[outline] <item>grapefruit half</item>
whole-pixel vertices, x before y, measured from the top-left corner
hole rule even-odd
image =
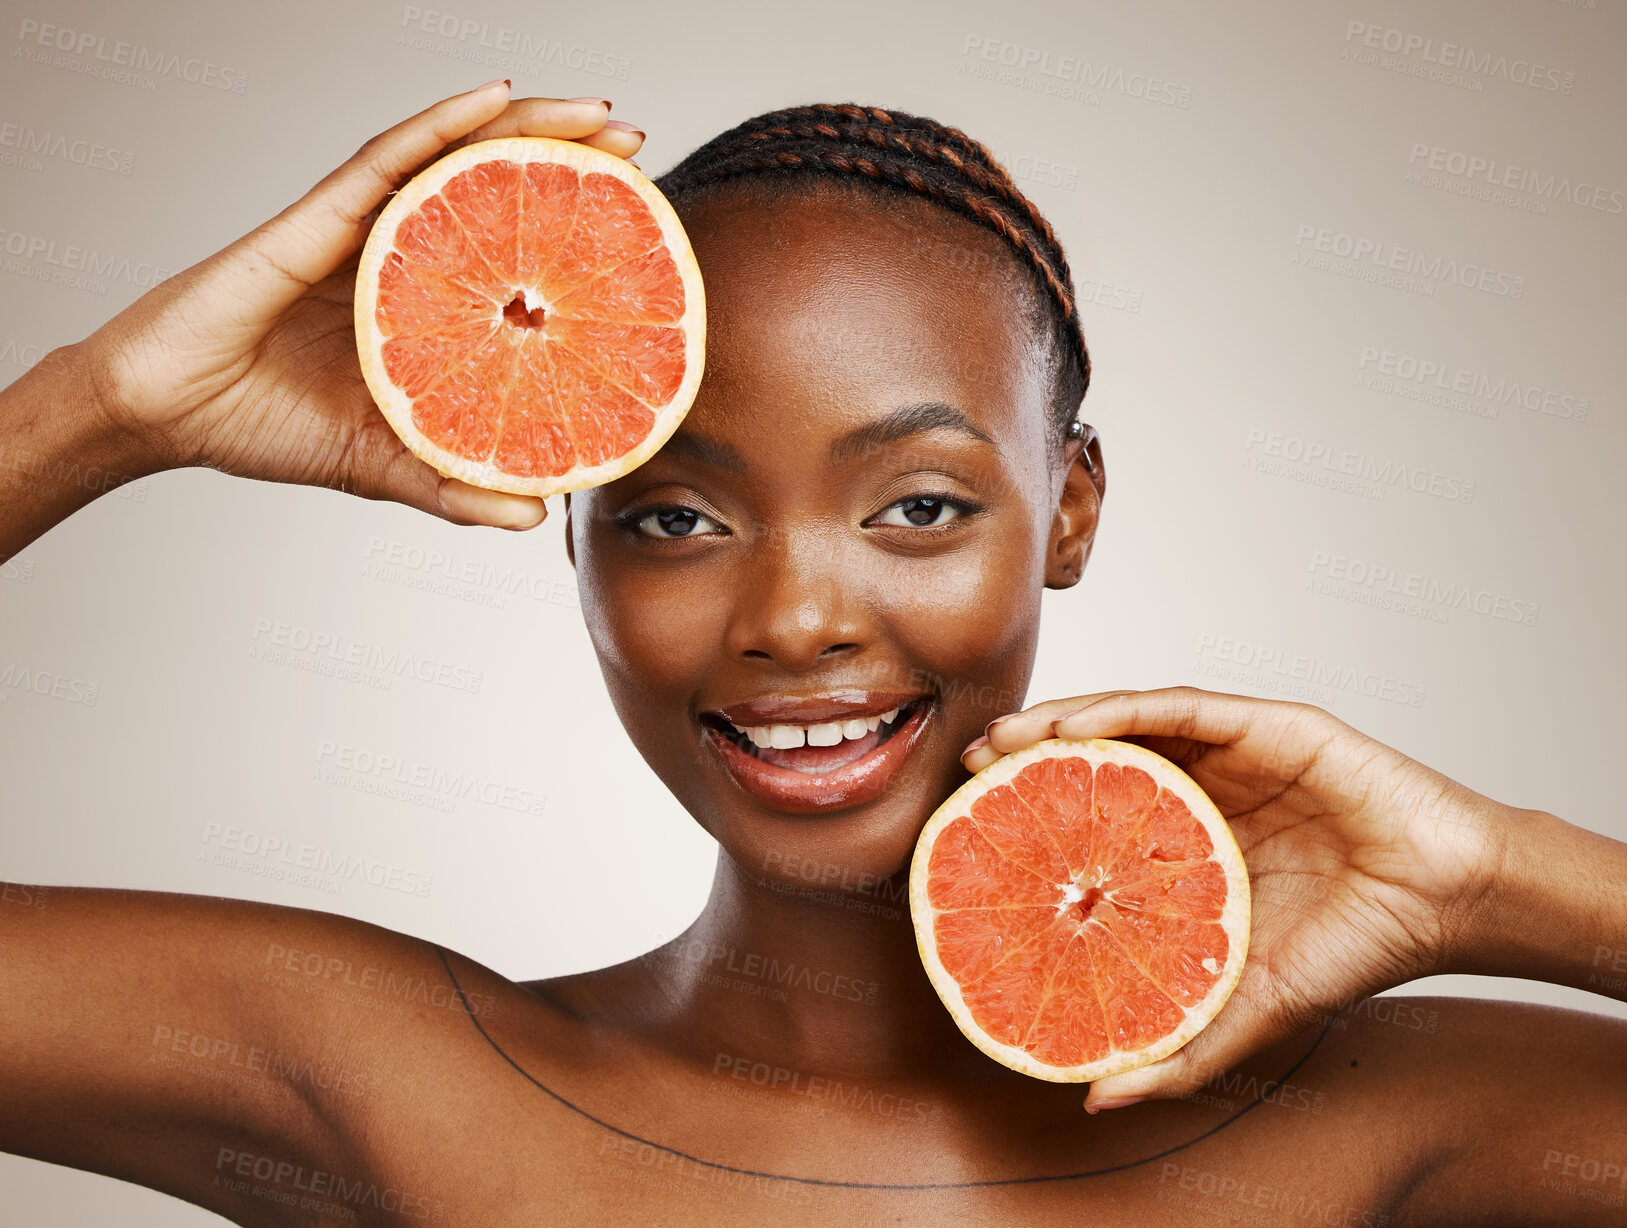
[[[417,175],[384,207],[364,247],[356,275],[355,320],[362,375],[386,419],[413,453],[444,475],[498,491],[543,496],[609,482],[646,460],[671,436],[692,403],[700,381],[704,355],[704,296],[700,272],[675,212],[653,183],[627,161],[578,143],[535,136],[480,141],[453,151]]]
[[[990,1057],[1020,1072],[1056,1082],[1092,1081],[1158,1061],[1182,1047],[1216,1015],[1239,981],[1247,951],[1251,902],[1246,865],[1228,826],[1209,798],[1176,765],[1137,745],[1116,741],[1051,739],[999,759],[958,789],[934,814],[919,837],[910,872],[910,905],[921,957],[932,983],[963,1033]]]

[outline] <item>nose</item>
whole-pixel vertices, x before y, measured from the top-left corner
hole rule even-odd
[[[778,534],[756,547],[726,635],[726,645],[731,655],[774,664],[788,671],[804,672],[841,655],[858,652],[866,641],[870,623],[855,575],[845,564],[843,548],[823,533]]]

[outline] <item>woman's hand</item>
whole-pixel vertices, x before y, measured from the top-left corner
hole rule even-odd
[[[1253,1053],[1368,995],[1443,969],[1500,869],[1508,818],[1515,812],[1380,744],[1317,707],[1181,688],[1141,692],[1117,692],[1051,701],[997,720],[962,756],[969,771],[1047,738],[1114,738],[1138,743],[1180,765],[1210,797],[1229,822],[1250,870],[1252,905],[1251,940],[1244,972],[1232,996],[1210,1025],[1177,1053],[1158,1063],[1093,1083],[1085,1106],[1093,1111],[1148,1097],[1186,1095]]]
[[[95,401],[107,423],[156,469],[201,465],[262,480],[326,486],[369,498],[394,500],[456,522],[525,529],[544,519],[543,500],[488,491],[444,478],[406,449],[378,410],[361,375],[353,322],[354,277],[359,253],[385,199],[424,166],[463,144],[500,136],[525,135],[572,139],[629,158],[642,146],[643,133],[609,117],[603,100],[510,99],[506,81],[498,82],[445,100],[366,142],[357,153],[287,209],[223,250],[155,287],[80,344]]]

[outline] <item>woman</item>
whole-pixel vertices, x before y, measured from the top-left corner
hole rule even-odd
[[[1616,1222],[1627,1140],[1627,1027],[1611,1018],[1506,1003],[1366,996],[1429,972],[1487,972],[1594,988],[1627,948],[1627,848],[1542,812],[1499,805],[1310,707],[1183,690],[1079,696],[1005,713],[1028,690],[1042,588],[1073,585],[1088,559],[1106,483],[1099,441],[1073,419],[1090,374],[1064,259],[1051,231],[972,141],[927,121],[859,107],[814,107],[765,116],[711,142],[661,181],[691,236],[708,289],[708,374],[690,416],[662,452],[625,478],[567,500],[567,542],[606,683],[634,744],[722,849],[711,899],[690,931],[639,960],[581,975],[519,985],[437,946],[338,916],[220,899],[119,891],[12,888],[0,913],[1,1145],[15,1152],[135,1180],[248,1224],[362,1222],[1049,1222],[1090,1209],[1118,1222]],[[1236,994],[1208,1030],[1163,1063],[1077,1090],[999,1068],[962,1039],[922,973],[899,887],[920,824],[967,771],[1051,735],[1133,737],[1183,764],[1230,818],[1251,868],[1255,916],[1249,963]],[[575,139],[630,158],[643,138],[599,100],[519,99],[500,81],[438,104],[373,140],[299,202],[217,255],[163,283],[84,341],[55,351],[0,396],[0,425],[18,452],[137,476],[187,464],[394,500],[456,522],[526,529],[542,521],[541,502],[443,481],[399,446],[358,378],[350,314],[355,257],[384,196],[449,145],[513,133]],[[82,487],[0,488],[0,556],[9,556],[91,498]],[[750,730],[841,725],[836,744],[760,749]]]

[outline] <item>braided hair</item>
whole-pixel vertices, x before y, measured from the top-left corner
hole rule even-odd
[[[1054,365],[1051,410],[1053,444],[1067,437],[1089,384],[1090,359],[1079,320],[1069,266],[1053,228],[983,145],[959,130],[921,116],[850,104],[816,104],[780,109],[754,117],[712,138],[654,181],[673,204],[711,185],[748,176],[790,187],[793,180],[842,180],[878,191],[922,196],[995,232],[1016,253],[1045,306]]]

